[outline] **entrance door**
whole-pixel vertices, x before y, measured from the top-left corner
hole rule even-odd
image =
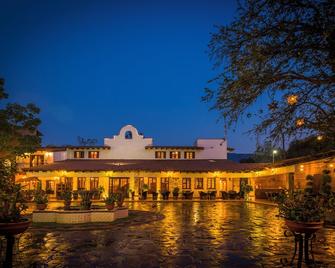
[[[110,177],[109,180],[109,194],[112,193],[116,193],[119,189],[120,188],[125,187],[128,193],[129,185],[129,177]]]
[[[71,177],[61,177],[59,183],[56,184],[56,197],[59,198],[61,197],[62,192],[66,191],[67,190],[72,191],[73,187],[73,178]]]
[[[289,189],[289,193],[292,194],[294,190],[294,173],[289,173],[288,182]]]

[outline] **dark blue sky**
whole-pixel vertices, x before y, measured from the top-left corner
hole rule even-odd
[[[10,0],[1,2],[0,17],[0,75],[6,79],[6,87],[11,99],[22,103],[33,102],[41,108],[41,130],[44,135],[43,144],[76,144],[78,135],[87,138],[98,138],[100,145],[104,137],[115,135],[124,124],[133,124],[146,136],[153,137],[155,144],[174,145],[191,145],[197,137],[223,137],[223,121],[217,122],[218,112],[208,111],[209,105],[201,101],[207,81],[215,76],[206,51],[211,32],[215,31],[214,25],[230,23],[236,11],[236,1],[72,1],[68,0],[42,1],[20,1]],[[250,128],[252,122],[237,125],[236,132],[228,131],[228,144],[239,152],[251,152],[255,149],[254,141],[247,135],[243,133]]]

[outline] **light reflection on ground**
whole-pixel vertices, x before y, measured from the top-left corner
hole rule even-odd
[[[284,222],[276,216],[278,208],[271,206],[239,202],[175,202],[167,203],[137,202],[129,204],[130,209],[151,211],[162,214],[166,217],[161,220],[139,225],[135,225],[130,222],[118,224],[107,230],[85,231],[54,231],[30,230],[21,237],[19,259],[21,263],[20,267],[24,267],[34,262],[46,263],[51,267],[183,267],[281,267],[280,258],[290,256],[293,248],[293,238],[285,238],[283,234]],[[318,243],[315,249],[315,258],[325,263],[320,267],[335,267],[335,237],[333,229],[325,229],[317,235]]]

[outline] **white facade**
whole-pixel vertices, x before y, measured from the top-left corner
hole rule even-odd
[[[155,154],[151,151],[144,148],[147,146],[151,146],[153,142],[152,138],[145,138],[139,134],[137,129],[131,125],[127,125],[122,127],[118,135],[114,135],[113,138],[104,138],[104,146],[110,146],[110,150],[107,151],[107,159],[153,159]]]
[[[227,159],[227,143],[225,139],[197,139],[194,146],[163,146],[153,145],[153,138],[146,138],[138,132],[138,131],[133,125],[127,125],[122,127],[118,135],[115,135],[111,138],[104,138],[104,146],[69,146],[64,148],[64,151],[54,151],[54,161],[60,161],[68,159],[90,159],[94,160],[99,159],[163,159],[167,160],[171,159],[175,160],[206,159]],[[97,157],[92,157],[92,153],[97,155]],[[158,154],[163,155],[163,157],[158,157]]]
[[[197,139],[196,144],[199,147],[203,147],[204,149],[198,152],[196,159],[227,159],[227,143],[225,139]]]

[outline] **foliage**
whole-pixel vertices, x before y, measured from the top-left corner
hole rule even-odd
[[[38,183],[38,186],[34,194],[34,202],[37,204],[47,204],[48,202],[48,196],[44,190],[42,190],[41,185],[41,183]]]
[[[142,191],[142,192],[146,192],[150,189],[149,188],[147,184],[143,184]]]
[[[114,204],[117,199],[117,195],[112,193],[111,193],[108,197],[104,198],[104,201],[106,205],[109,205]]]
[[[20,185],[15,184],[15,175],[17,172],[16,157],[22,156],[26,153],[33,152],[40,144],[40,134],[37,129],[41,121],[37,117],[39,110],[35,105],[29,104],[26,106],[22,106],[16,103],[3,103],[2,101],[6,100],[8,96],[4,89],[4,80],[0,79],[0,133],[0,222],[16,222],[21,220],[21,212],[25,210],[26,208],[24,196]]]
[[[127,189],[128,187],[126,184],[125,186],[119,187],[117,192],[116,195],[116,200],[118,207],[122,207],[123,203],[127,193]]]
[[[323,189],[316,193],[313,190],[313,176],[309,175],[306,178],[307,182],[306,187],[303,191],[301,190],[289,194],[288,191],[282,193],[274,200],[278,203],[279,211],[279,215],[284,218],[289,220],[303,222],[316,222],[324,220],[326,213],[331,210],[335,210],[335,196],[331,191],[326,193]],[[325,184],[329,185],[330,183],[329,178],[323,181],[329,181]],[[327,171],[324,171],[324,176],[327,175]]]
[[[180,189],[177,187],[176,186],[173,190],[173,195],[178,195]]]
[[[21,217],[21,212],[26,210],[27,206],[25,204],[25,200],[23,196],[21,187],[19,184],[15,184],[14,181],[13,176],[15,176],[16,169],[15,164],[8,162],[0,161],[0,222],[16,222],[20,221]]]
[[[222,117],[231,125],[243,118],[257,117],[260,121],[251,131],[269,135],[273,141],[278,142],[282,140],[284,136],[288,138],[298,134],[319,133],[330,139],[335,139],[335,32],[335,5],[333,0],[313,1],[315,0],[289,1],[265,0],[250,0],[239,3],[238,13],[233,22],[226,26],[219,26],[212,35],[209,45],[209,54],[219,72],[217,76],[210,81],[213,88],[207,88],[203,100],[213,102],[212,108],[219,110]],[[258,112],[251,112],[251,107],[257,102]]]
[[[4,108],[0,109],[0,160],[10,159],[11,161],[15,161],[16,157],[22,156],[26,153],[35,152],[36,147],[40,146],[41,139],[41,135],[37,128],[39,127],[40,121],[37,117],[39,110],[34,104],[30,104],[23,106],[16,103],[0,103]],[[0,101],[3,101],[8,98],[8,94],[4,91],[4,80],[0,78]]]
[[[61,197],[64,203],[64,210],[70,210],[71,203],[72,199],[72,191],[68,189],[65,190],[61,193]]]
[[[317,136],[313,135],[312,135],[300,140],[295,140],[291,142],[287,151],[287,158],[292,158],[309,155],[313,155],[317,154],[321,152],[325,152],[333,150],[335,150],[335,141],[330,139],[328,139],[325,137],[319,136],[320,138],[319,140]]]
[[[86,190],[81,190],[77,192],[79,194],[81,198],[80,205],[82,209],[86,210],[90,210],[91,208],[92,201],[91,200],[95,192],[94,191]]]

